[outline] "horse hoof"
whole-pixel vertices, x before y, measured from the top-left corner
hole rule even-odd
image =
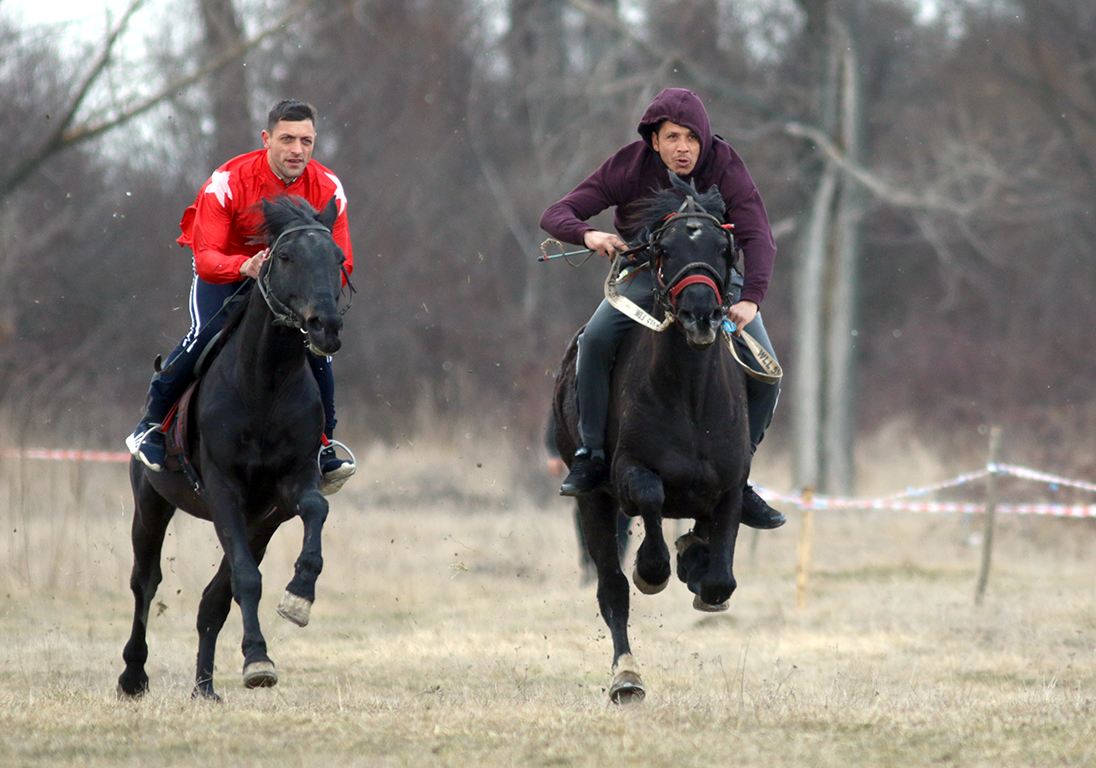
[[[286,591],[283,596],[277,608],[277,612],[280,616],[301,627],[307,626],[309,620],[312,601],[303,598]]]
[[[703,539],[696,535],[694,531],[690,530],[678,538],[675,542],[675,547],[678,557],[682,556],[693,544],[706,544],[707,540]]]
[[[667,579],[660,584],[652,585],[645,581],[640,575],[638,568],[633,569],[632,580],[636,587],[644,594],[651,595],[656,594],[664,590],[668,584],[669,579]]]
[[[623,670],[615,676],[609,692],[610,700],[614,703],[620,705],[641,702],[645,697],[645,689],[639,676],[636,672],[629,670]]]
[[[221,697],[213,690],[212,686],[206,687],[202,687],[197,685],[192,689],[191,696],[192,699],[217,703],[222,703]]]
[[[134,691],[129,691],[125,689],[121,683],[119,683],[116,688],[116,697],[120,700],[140,700],[147,692],[147,687],[139,688]]]
[[[278,679],[273,663],[269,661],[260,661],[245,665],[243,672],[243,681],[246,688],[271,687],[277,685]]]
[[[729,600],[718,604],[709,604],[702,600],[699,595],[694,595],[693,608],[699,611],[713,613],[723,612],[727,610],[729,606]]]

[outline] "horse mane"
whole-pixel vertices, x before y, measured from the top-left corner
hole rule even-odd
[[[275,197],[261,200],[255,204],[256,212],[262,221],[257,230],[255,241],[270,244],[283,231],[295,224],[315,223],[318,219],[318,213],[307,200],[298,196],[282,194]]]
[[[262,199],[253,205],[253,209],[262,220],[250,242],[271,244],[279,234],[295,224],[312,223],[318,221],[318,214],[308,201],[301,197],[289,195],[279,195],[273,198],[265,199],[269,206],[265,211]],[[208,366],[219,353],[241,322],[247,303],[247,295],[238,299],[227,311],[228,316],[216,340],[207,354],[204,368]]]
[[[657,229],[668,216],[677,213],[687,196],[691,196],[704,212],[722,221],[725,210],[725,204],[717,185],[712,185],[706,192],[700,193],[695,186],[695,180],[685,182],[673,171],[669,172],[671,188],[655,191],[649,196],[634,203],[627,217],[632,224],[652,232]]]

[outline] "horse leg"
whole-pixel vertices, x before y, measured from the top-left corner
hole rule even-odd
[[[222,557],[218,571],[203,591],[197,615],[197,629],[199,638],[196,670],[195,685],[192,691],[192,697],[220,700],[213,687],[214,661],[217,637],[230,611],[232,599],[231,584],[231,570],[227,557]]]
[[[220,700],[213,687],[214,661],[218,636],[230,612],[232,602],[231,569],[227,556],[222,558],[218,571],[203,592],[198,611],[197,628],[199,639],[195,683],[191,696]],[[249,546],[255,562],[260,564],[275,528],[266,528],[253,533]],[[276,677],[271,664],[270,673]]]
[[[728,601],[736,587],[733,571],[733,556],[739,526],[738,515],[731,512],[741,509],[741,487],[736,486],[716,507],[708,527],[708,563],[696,584],[694,608],[709,612],[726,610]]]
[[[590,556],[596,568],[598,577],[597,598],[601,614],[610,631],[614,651],[612,671],[615,677],[609,692],[612,702],[623,703],[641,700],[646,694],[630,650],[627,632],[629,608],[629,584],[621,569],[616,534],[616,504],[607,493],[593,493],[578,498],[583,536]]]
[[[664,488],[660,477],[649,469],[636,465],[625,465],[617,475],[622,504],[628,516],[641,516],[644,522],[645,536],[638,549],[632,581],[643,594],[655,594],[662,591],[667,586],[671,573],[669,553],[662,531],[662,509],[664,501]]]
[[[130,468],[135,500],[135,509],[131,533],[134,561],[130,581],[135,603],[133,624],[130,637],[124,648],[123,655],[126,667],[118,680],[118,695],[137,698],[147,692],[149,680],[145,668],[148,653],[147,640],[147,626],[151,604],[162,578],[161,553],[166,529],[174,513],[174,507],[156,493],[143,477],[144,467]]]
[[[243,628],[242,652],[244,657],[243,682],[247,688],[273,686],[278,682],[273,663],[267,654],[267,646],[261,630],[257,612],[262,593],[262,581],[257,562],[251,551],[242,502],[232,485],[218,478],[207,477],[208,498],[221,501],[215,506],[210,504],[210,511],[221,546],[229,566],[232,597],[240,606]]]
[[[306,626],[309,620],[310,610],[315,598],[315,584],[322,567],[322,554],[321,541],[322,529],[328,513],[328,503],[318,490],[309,490],[301,496],[298,506],[298,510],[304,526],[304,537],[301,551],[295,564],[294,576],[288,585],[277,610],[282,617],[302,627]]]

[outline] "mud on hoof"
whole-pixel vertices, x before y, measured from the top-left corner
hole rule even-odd
[[[637,566],[633,571],[632,578],[634,585],[644,594],[651,595],[656,594],[664,590],[668,584],[669,580],[668,578],[660,584],[651,584],[645,581],[640,574]]]
[[[303,598],[286,591],[277,607],[277,612],[280,616],[301,627],[307,626],[309,620],[312,601]]]
[[[271,687],[275,686],[278,681],[278,677],[275,671],[274,664],[269,661],[258,661],[244,666],[243,673],[243,681],[246,688]]]
[[[636,667],[633,657],[629,653],[621,656],[613,666],[614,678],[609,692],[610,700],[616,704],[638,703],[645,698],[645,688]]]
[[[616,675],[609,692],[610,698],[613,703],[620,705],[642,702],[645,697],[645,689],[638,674],[630,671],[625,671]]]
[[[694,595],[693,608],[699,611],[713,613],[723,612],[727,610],[729,606],[729,600],[726,600],[721,603],[715,604],[710,604],[703,601],[699,595]]]

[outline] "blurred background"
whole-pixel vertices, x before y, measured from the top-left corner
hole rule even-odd
[[[1096,478],[1096,325],[1096,6],[1089,0],[469,0],[160,0],[84,3],[72,12],[0,0],[0,122],[7,149],[0,167],[0,443],[119,450],[140,414],[154,355],[168,353],[189,326],[190,253],[175,244],[181,214],[215,166],[260,144],[266,112],[281,97],[309,100],[320,112],[315,158],[339,174],[349,197],[357,292],[335,364],[341,439],[355,446],[474,440],[505,451],[543,476],[543,434],[556,368],[568,340],[600,301],[605,264],[538,263],[541,214],[635,134],[642,109],[665,86],[691,87],[705,100],[713,128],[742,154],[765,200],[781,251],[762,313],[786,372],[780,408],[761,454],[786,457],[786,483],[830,493],[854,493],[860,456],[885,434],[932,444],[947,472],[984,457],[987,428],[1003,424],[1026,462],[1065,475]]]

